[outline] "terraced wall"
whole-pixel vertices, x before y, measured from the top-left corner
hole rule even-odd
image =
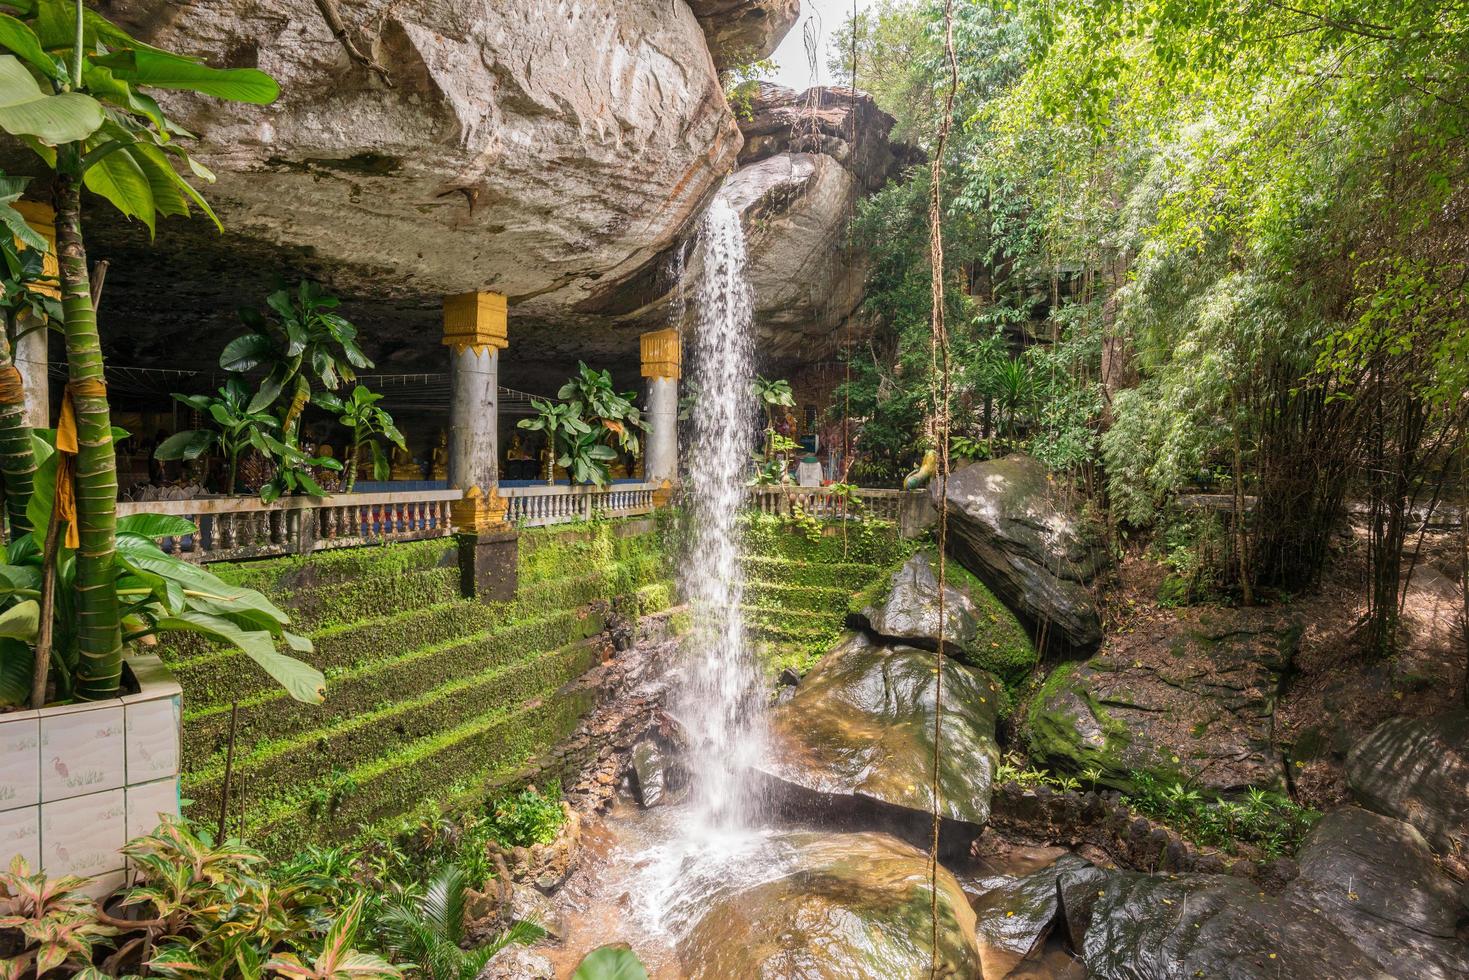
[[[590,692],[562,690],[597,662],[599,651],[591,639],[604,629],[609,609],[634,617],[667,608],[674,599],[663,533],[650,519],[526,530],[520,539],[520,592],[512,603],[488,604],[460,599],[454,548],[442,540],[211,567],[223,579],[262,590],[284,607],[316,644],[309,659],[327,676],[327,701],[315,706],[294,703],[242,654],[182,641],[162,652],[183,686],[184,794],[191,815],[214,824],[223,792],[232,705],[238,702],[230,825],[267,850],[289,850],[311,841],[335,841],[492,790],[534,754],[566,736],[589,707]]]

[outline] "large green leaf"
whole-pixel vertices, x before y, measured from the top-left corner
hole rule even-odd
[[[157,623],[159,630],[195,632],[228,642],[241,650],[287,691],[291,697],[304,703],[321,703],[325,694],[325,679],[319,670],[276,650],[273,636],[263,631],[249,631],[224,618],[189,609],[177,615],[160,618]]]
[[[39,623],[40,605],[34,600],[28,599],[8,608],[0,613],[0,637],[21,640],[27,642],[34,642]]]
[[[155,451],[156,458],[163,460],[193,460],[198,458],[214,444],[216,434],[209,430],[183,430],[164,440]]]
[[[43,253],[48,252],[50,247],[46,239],[33,229],[19,212],[8,202],[0,203],[0,224],[28,248]]]
[[[260,70],[251,68],[217,69],[190,58],[150,48],[138,48],[93,58],[94,62],[111,69],[116,76],[137,84],[158,88],[190,91],[228,100],[263,105],[273,103],[280,94],[279,86],[273,78]]]
[[[7,14],[0,14],[0,45],[12,52],[39,70],[49,78],[60,80],[64,78],[65,74],[62,68],[53,57],[45,52],[38,37],[31,28],[21,21]]]
[[[276,351],[275,344],[269,336],[259,333],[250,333],[236,338],[228,343],[220,355],[219,362],[221,368],[226,371],[247,372],[274,358]]]
[[[17,136],[31,136],[45,144],[56,145],[85,140],[103,126],[104,116],[102,105],[88,95],[73,92],[50,95],[43,92],[33,76],[14,55],[0,55],[0,129]]]
[[[182,517],[157,514],[133,514],[118,519],[116,528],[118,533],[131,533],[150,538],[185,536],[196,533],[197,529],[194,523]]]
[[[289,623],[289,617],[260,593],[247,588],[228,584],[199,567],[163,553],[150,543],[150,547],[133,547],[120,536],[118,543],[118,560],[133,570],[151,573],[176,582],[183,588],[202,597],[240,609],[253,609],[266,614],[282,625]],[[134,538],[139,542],[146,539]]]
[[[29,644],[18,640],[0,639],[0,707],[25,705],[30,697],[34,662],[34,654]]]
[[[120,212],[129,217],[138,217],[147,227],[151,234],[155,231],[156,208],[151,181],[130,148],[126,146],[114,152],[107,153],[85,171],[83,181],[88,189],[110,201]]]
[[[601,947],[589,953],[581,960],[572,976],[572,980],[648,980],[648,974],[637,956],[625,945],[618,944]]]

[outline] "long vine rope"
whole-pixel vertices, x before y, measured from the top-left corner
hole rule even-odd
[[[943,708],[943,671],[945,655],[945,609],[948,509],[950,365],[945,315],[944,257],[942,235],[942,186],[944,154],[950,133],[958,85],[958,73],[953,38],[952,0],[944,0],[944,41],[949,81],[931,161],[931,183],[929,205],[931,279],[932,283],[930,352],[933,384],[933,405],[930,428],[937,456],[938,506],[937,546],[938,556],[938,624],[935,663],[935,703],[933,729],[933,758],[931,776],[932,817],[930,861],[931,915],[931,977],[938,978],[940,965],[938,880],[941,813],[940,761]]]

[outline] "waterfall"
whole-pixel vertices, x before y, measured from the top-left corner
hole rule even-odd
[[[688,733],[693,790],[693,836],[741,829],[752,825],[759,807],[747,773],[760,756],[763,731],[759,673],[746,641],[743,618],[738,515],[744,504],[754,442],[752,295],[746,272],[745,240],[739,214],[722,195],[716,197],[704,219],[702,230],[702,273],[695,292],[696,322],[690,347],[691,377],[695,393],[687,500],[690,535],[680,574],[694,623],[688,642],[690,663],[686,678],[674,695],[675,711]]]

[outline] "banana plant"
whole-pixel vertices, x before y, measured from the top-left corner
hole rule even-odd
[[[578,374],[561,387],[557,397],[576,406],[578,416],[594,423],[605,431],[609,440],[616,443],[622,450],[635,455],[639,450],[639,432],[648,429],[635,402],[635,392],[619,393],[615,390],[610,372],[593,370],[579,360]]]
[[[545,433],[547,441],[547,455],[546,478],[548,484],[554,482],[554,471],[552,463],[562,454],[562,449],[592,431],[590,425],[581,417],[579,404],[572,402],[555,403],[540,399],[532,399],[532,405],[537,415],[518,421],[518,427],[530,431],[540,431]]]
[[[0,55],[0,130],[21,139],[53,173],[64,329],[78,434],[77,513],[81,541],[76,578],[79,626],[78,697],[103,699],[116,694],[121,674],[122,636],[115,583],[116,467],[101,348],[83,236],[81,190],[84,186],[154,233],[158,215],[188,216],[196,206],[219,224],[202,195],[175,166],[175,161],[198,179],[211,182],[214,176],[179,144],[191,135],[167,117],[148,89],[174,90],[262,105],[272,103],[280,93],[276,81],[257,69],[214,69],[195,59],[143,44],[78,0],[0,0],[0,48],[11,53]]]
[[[330,392],[356,380],[356,370],[374,366],[356,343],[357,328],[335,311],[340,300],[325,293],[316,282],[302,281],[294,292],[281,288],[267,297],[266,304],[275,317],[269,317],[255,309],[242,309],[239,314],[249,331],[228,343],[218,359],[224,371],[243,373],[265,370],[266,374],[249,406],[251,411],[268,409],[285,399],[279,408],[282,432],[289,436],[296,432],[301,414],[314,397],[313,383]]]
[[[231,378],[218,391],[218,396],[173,393],[175,400],[209,416],[217,428],[184,430],[172,435],[157,447],[155,455],[157,459],[193,461],[216,449],[227,461],[226,493],[233,494],[236,490],[239,456],[249,447],[265,455],[272,455],[270,444],[278,441],[279,420],[265,410],[250,411],[252,396],[242,379]]]
[[[564,440],[556,463],[567,471],[572,482],[579,484],[593,484],[599,487],[606,486],[610,481],[609,463],[617,458],[617,451],[602,441],[599,433],[593,429]]]
[[[397,428],[391,415],[378,404],[385,396],[369,391],[365,386],[355,385],[349,397],[342,399],[328,392],[318,393],[314,399],[318,406],[337,415],[339,423],[351,431],[352,440],[346,463],[345,492],[350,493],[354,490],[361,449],[364,444],[369,447],[372,458],[374,480],[387,480],[390,475],[389,461],[378,438],[382,437],[401,449],[406,449],[404,437]]]
[[[312,653],[311,641],[288,630],[289,617],[257,591],[225,583],[205,569],[165,553],[156,540],[165,537],[181,538],[199,532],[192,522],[173,516],[141,514],[122,518],[117,525],[116,556],[109,585],[120,600],[120,620],[124,642],[133,643],[167,632],[191,632],[238,648],[297,700],[317,704],[325,697],[322,673],[277,648],[282,645],[296,653]],[[36,665],[34,645],[40,632],[38,599],[42,592],[45,555],[37,532],[18,537],[7,548],[0,569],[0,706],[23,703],[36,693],[32,678],[49,679],[57,701],[77,696],[80,680],[82,628],[79,622],[81,605],[77,590],[81,561],[77,550],[61,546],[55,560],[55,601],[49,649],[42,651],[43,663]],[[59,457],[47,440],[55,437],[48,430],[33,441],[41,460],[28,510],[33,527],[49,526]]]
[[[61,305],[45,288],[55,289],[59,281],[45,272],[45,257],[51,249],[47,240],[32,229],[14,205],[24,191],[30,178],[0,175],[0,223],[9,234],[0,233],[0,257],[5,265],[0,276],[0,309],[4,315],[4,333],[0,337],[0,373],[15,367],[14,350],[24,332],[47,329],[51,323],[61,321]],[[22,391],[15,401],[0,403],[0,474],[3,478],[7,513],[13,533],[20,534],[31,530],[25,515],[36,467]]]

